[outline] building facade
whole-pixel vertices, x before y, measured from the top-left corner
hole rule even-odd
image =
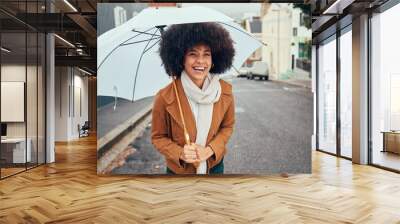
[[[305,78],[310,78],[308,74],[310,71],[311,65],[311,54],[310,50],[311,42],[311,30],[305,26],[304,18],[308,15],[297,8],[293,8],[293,4],[278,4],[262,3],[261,13],[262,27],[262,38],[266,45],[262,49],[262,60],[268,63],[270,74],[270,79],[275,80],[284,79],[288,78],[287,74],[292,72],[296,69],[301,69],[307,74]]]

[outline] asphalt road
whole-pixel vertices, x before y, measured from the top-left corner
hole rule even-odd
[[[224,160],[225,174],[268,174],[285,172],[290,173],[311,173],[311,142],[313,115],[313,101],[310,89],[270,81],[248,80],[241,78],[232,78],[232,83],[235,97],[236,117],[236,123],[234,132],[228,144],[228,151]],[[147,127],[142,136],[132,143],[133,147],[138,149],[138,152],[128,157],[125,164],[121,167],[114,169],[113,173],[123,174],[132,173],[165,173],[164,159],[152,146],[150,140],[150,127]]]

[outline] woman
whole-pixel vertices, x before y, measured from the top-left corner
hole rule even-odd
[[[231,85],[224,81],[219,79],[218,75],[226,71],[231,67],[234,54],[233,44],[228,32],[221,26],[215,23],[198,23],[194,24],[188,24],[172,25],[163,33],[159,51],[166,73],[175,78],[174,82],[159,91],[155,97],[152,114],[152,143],[159,152],[165,156],[167,164],[167,174],[222,174],[224,169],[223,158],[226,153],[226,145],[233,131],[235,119],[234,114],[234,104]],[[189,134],[190,144],[185,143],[184,126]],[[181,120],[180,105],[184,121]]]

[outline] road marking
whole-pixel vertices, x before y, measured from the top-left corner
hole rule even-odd
[[[233,93],[250,92],[268,92],[283,91],[280,89],[235,89],[234,88]]]
[[[283,90],[288,91],[296,91],[304,89],[302,88],[294,87],[294,88],[283,87],[282,86]]]

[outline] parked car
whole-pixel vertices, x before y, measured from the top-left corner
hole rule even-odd
[[[268,80],[269,73],[268,66],[266,62],[256,61],[258,62],[254,62],[253,67],[250,68],[248,72],[247,79],[254,79],[255,77],[259,77],[260,80]]]
[[[242,67],[239,69],[239,73],[237,77],[246,77],[248,76],[250,67]]]

